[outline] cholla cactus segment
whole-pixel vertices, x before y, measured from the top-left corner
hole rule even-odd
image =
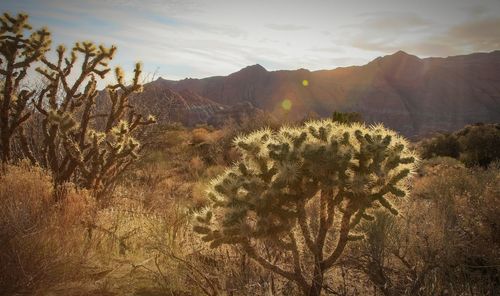
[[[119,83],[124,83],[124,78],[125,74],[122,68],[120,67],[116,67],[115,70],[115,75],[116,79],[118,82]]]
[[[56,110],[49,110],[47,119],[50,123],[58,126],[59,130],[63,136],[67,136],[69,132],[70,132],[78,128],[78,124],[77,122],[70,113],[66,112],[59,112]]]
[[[30,90],[25,81],[30,71],[34,68],[38,61],[42,60],[47,52],[50,48],[51,42],[50,33],[44,28],[34,31],[28,22],[28,15],[24,14],[20,14],[14,16],[4,12],[0,17],[0,63],[2,66],[0,70],[0,91],[1,95],[0,118],[1,125],[0,126],[0,157],[3,163],[11,161],[11,146],[14,135],[20,135],[24,144],[26,139],[23,133],[23,125],[30,118],[32,111],[28,105],[37,95],[34,90]],[[26,156],[33,162],[34,158],[31,154]],[[22,144],[23,150],[28,151],[27,145]]]
[[[153,115],[149,114],[146,120],[146,122],[149,124],[155,123],[157,122],[157,118]]]
[[[357,123],[346,125],[328,119],[308,122],[299,127],[284,127],[276,132],[266,129],[235,138],[234,145],[242,154],[241,161],[212,181],[207,194],[212,203],[213,218],[209,222],[198,218],[195,230],[201,233],[205,240],[213,242],[214,247],[223,244],[238,244],[244,239],[254,239],[278,235],[291,231],[295,226],[302,207],[322,190],[326,192],[342,192],[334,204],[349,204],[352,212],[356,214],[351,222],[363,219],[369,220],[374,218],[367,213],[371,207],[380,205],[394,214],[398,212],[389,200],[407,195],[407,183],[410,176],[414,171],[417,157],[408,147],[407,141],[396,133],[380,125],[367,126]],[[333,200],[332,194],[326,198]],[[216,238],[214,230],[219,234]]]
[[[90,129],[87,133],[88,133],[88,137],[93,146],[97,147],[102,143],[103,143],[106,138],[106,134],[105,133]]]
[[[83,158],[82,153],[80,149],[76,143],[73,140],[66,138],[64,142],[64,145],[66,150],[72,159],[76,160],[78,163],[79,164],[83,163]]]
[[[127,121],[123,120],[122,120],[112,129],[112,133],[117,137],[122,137],[128,134],[129,132],[129,124]]]

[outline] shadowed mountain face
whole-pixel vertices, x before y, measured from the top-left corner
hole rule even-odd
[[[303,69],[292,71],[268,71],[260,65],[250,66],[228,76],[211,77],[203,79],[187,79],[179,81],[172,81],[160,79],[154,82],[154,92],[150,92],[147,85],[143,97],[168,97],[167,93],[189,91],[184,101],[195,106],[202,106],[203,114],[213,113],[223,106],[233,106],[248,102],[259,108],[273,113],[278,116],[287,116],[291,118],[302,118],[307,114],[312,112],[324,116],[329,116],[333,110],[360,112],[368,122],[382,122],[391,128],[410,136],[438,130],[457,130],[467,124],[478,122],[500,122],[500,51],[443,58],[420,58],[400,51],[395,54],[378,58],[363,66],[358,66],[311,72]],[[197,114],[199,120],[203,121],[203,116]]]
[[[239,101],[229,105],[221,104],[200,95],[190,90],[185,88],[179,91],[175,91],[169,86],[168,81],[161,79],[145,84],[143,92],[134,94],[130,98],[130,102],[140,114],[150,114],[155,116],[159,123],[170,123],[179,122],[187,126],[206,123],[216,126],[220,126],[230,119],[240,122],[243,118],[262,112],[260,108],[255,108],[252,104],[247,101]],[[101,91],[97,97],[98,107],[105,111],[109,106],[110,102],[107,98],[109,94],[105,91]]]
[[[218,112],[226,109],[224,106],[187,89],[176,91],[172,90],[167,84],[165,80],[159,79],[158,80],[145,84],[143,92],[135,94],[131,97],[131,102],[141,114],[152,114],[157,118],[158,122],[165,123],[180,122],[185,125],[190,126],[200,123],[205,123],[212,119]],[[103,97],[108,95],[107,92],[101,92],[98,98],[99,106],[107,107],[103,105],[109,102],[108,100],[103,100]]]

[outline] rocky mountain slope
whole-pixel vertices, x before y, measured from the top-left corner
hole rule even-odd
[[[158,78],[158,80],[145,84],[143,92],[133,95],[130,102],[135,105],[139,112],[145,114],[151,114],[155,116],[159,122],[164,123],[180,122],[185,125],[190,126],[200,123],[205,123],[212,119],[219,112],[228,109],[221,104],[204,97],[188,89],[184,89],[179,91],[174,91],[168,86],[164,80]],[[106,93],[101,93],[101,95],[106,95]]]
[[[230,75],[177,81],[160,79],[147,86],[143,96],[147,105],[149,99],[160,105],[169,104],[170,92],[181,92],[186,94],[184,100],[175,99],[174,106],[180,105],[179,109],[188,109],[188,112],[164,111],[170,114],[174,113],[182,121],[184,116],[194,116],[196,121],[202,121],[208,116],[224,106],[240,105],[247,101],[254,106],[271,112],[278,116],[286,116],[290,118],[301,118],[312,112],[322,116],[328,116],[333,110],[361,112],[367,122],[382,122],[388,126],[410,136],[438,130],[456,130],[467,124],[477,122],[500,122],[500,51],[442,58],[419,58],[401,51],[394,54],[378,58],[365,65],[310,72],[304,69],[289,71],[268,71],[260,65],[250,66]]]

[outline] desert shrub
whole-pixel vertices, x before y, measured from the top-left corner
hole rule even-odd
[[[459,159],[469,167],[476,166],[481,166],[485,168],[492,162],[500,159],[500,153],[498,148],[500,145],[500,125],[496,124],[478,124],[468,126],[452,134],[446,133],[441,133],[429,138],[422,140],[419,144],[420,153],[422,157],[427,159],[439,156],[453,157]]]
[[[498,165],[493,165],[489,169],[467,168],[451,158],[438,158],[425,161],[421,164],[421,177],[415,181],[411,200],[400,207],[401,215],[382,224],[377,222],[388,219],[378,219],[375,223],[366,225],[366,239],[360,242],[358,246],[350,251],[348,262],[353,269],[361,270],[384,295],[494,295],[500,284],[499,269],[500,240],[498,234],[499,222],[494,217],[499,214],[500,208],[498,204],[499,172]]]
[[[429,176],[433,174],[440,174],[444,168],[463,168],[466,166],[462,162],[457,159],[449,157],[432,157],[434,158],[426,159],[422,160],[420,165],[418,169],[419,176]]]
[[[138,135],[138,139],[143,143],[144,150],[143,156],[147,157],[149,153],[151,153],[155,151],[169,149],[181,144],[189,139],[185,139],[186,128],[179,124],[158,124],[151,126],[147,129],[142,134]]]
[[[373,208],[381,207],[396,215],[397,211],[388,199],[405,196],[407,178],[414,167],[415,157],[407,146],[407,142],[396,134],[380,126],[367,127],[359,124],[345,125],[326,120],[310,122],[296,128],[283,127],[277,132],[267,129],[255,132],[249,135],[236,138],[234,142],[242,155],[241,161],[213,181],[208,195],[213,205],[198,215],[194,229],[203,235],[203,240],[211,243],[212,248],[225,244],[239,246],[243,252],[263,267],[295,283],[304,294],[319,295],[323,289],[324,275],[340,257],[348,242],[360,237],[353,231],[362,219],[372,220],[370,213]],[[270,254],[280,254],[284,260],[273,261],[261,248],[274,250]]]
[[[88,194],[84,191],[77,191],[68,184],[65,189],[65,199],[55,204],[51,176],[41,168],[31,166],[26,163],[22,163],[18,166],[8,166],[5,173],[0,177],[0,230],[0,294],[4,295],[23,294],[35,294],[39,292],[45,292],[56,287],[61,284],[82,279],[84,275],[82,268],[88,259],[87,252],[88,243],[83,225],[91,216],[93,206]]]
[[[500,124],[485,124],[483,125],[475,125],[466,127],[465,129],[457,133],[457,137],[461,147],[460,160],[469,166],[480,165],[478,166],[487,167],[492,162],[500,159]]]
[[[205,162],[212,165],[217,163],[219,157],[222,153],[222,147],[219,142],[223,136],[222,132],[219,130],[211,130],[203,127],[199,127],[192,130],[191,135],[191,144],[195,150],[195,153]]]
[[[345,124],[358,123],[364,122],[361,114],[357,112],[346,112],[334,111],[331,117],[333,121]]]
[[[440,133],[428,139],[423,140],[420,146],[420,154],[422,158],[427,159],[434,157],[441,156],[451,157],[454,158],[458,158],[460,154],[460,148],[459,143],[456,137],[452,134],[444,133]]]
[[[487,170],[476,168],[444,168],[424,178],[416,184],[414,189],[415,197],[423,199],[428,208],[426,220],[433,211],[435,216],[428,221],[425,233],[428,238],[428,245],[422,248],[435,254],[432,262],[435,266],[435,274],[437,283],[427,282],[425,286],[429,295],[437,293],[429,287],[442,287],[440,289],[468,291],[473,294],[492,295],[499,286],[498,254],[500,254],[500,242],[496,233],[499,224],[492,219],[492,215],[498,215],[500,210],[498,203],[500,183],[498,167],[492,167]]]
[[[375,286],[381,290],[384,295],[396,294],[395,287],[397,284],[393,283],[391,278],[388,274],[387,270],[391,263],[390,261],[391,251],[395,242],[393,241],[398,235],[397,223],[395,217],[385,212],[375,212],[375,221],[372,223],[363,223],[359,226],[365,234],[365,238],[361,244],[361,252],[362,256],[360,256],[357,263],[361,265],[363,270]]]
[[[204,162],[202,158],[198,156],[196,156],[192,158],[189,163],[190,169],[193,174],[194,177],[199,177],[202,173],[205,168],[205,166]]]

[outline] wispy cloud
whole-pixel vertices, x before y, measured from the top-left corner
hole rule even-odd
[[[14,12],[27,11],[35,28],[46,24],[53,33],[55,43],[63,43],[69,46],[76,40],[90,40],[119,46],[115,63],[130,69],[136,60],[142,60],[147,73],[159,70],[160,75],[172,79],[218,75],[226,75],[250,64],[260,63],[269,70],[307,68],[313,70],[364,63],[377,56],[402,49],[423,56],[442,56],[475,51],[486,51],[500,48],[499,24],[500,2],[496,0],[484,0],[472,6],[468,0],[422,0],[418,2],[387,0],[360,0],[361,2],[333,0],[290,1],[284,0],[267,1],[263,0],[246,1],[240,0],[90,0],[86,1],[68,0],[18,0],[0,2],[0,10]]]
[[[390,53],[399,50],[404,50],[422,56],[445,56],[468,53],[476,51],[491,51],[500,48],[500,17],[476,17],[451,24],[443,25],[442,20],[430,20],[419,16],[414,13],[380,13],[360,15],[361,21],[343,27],[344,31],[343,37],[337,41],[368,52]],[[465,13],[477,15],[477,11],[466,9]]]
[[[374,31],[381,30],[385,31],[408,32],[425,28],[428,28],[434,23],[430,20],[422,17],[415,13],[409,12],[380,12],[376,13],[370,13],[360,14],[359,17],[362,21],[352,24],[344,26],[358,29]]]
[[[476,19],[454,26],[449,30],[447,35],[443,37],[451,42],[455,43],[460,47],[469,48],[473,50],[483,50],[500,49],[500,17],[488,17],[486,18]]]
[[[266,24],[265,27],[272,30],[283,31],[297,31],[309,29],[309,27],[303,25],[289,24]]]

